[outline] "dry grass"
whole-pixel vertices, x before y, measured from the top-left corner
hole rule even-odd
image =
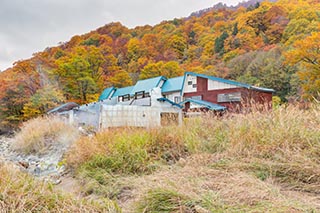
[[[138,174],[151,172],[155,169],[156,164],[163,163],[173,163],[186,154],[186,149],[183,143],[182,139],[177,138],[174,133],[169,133],[167,129],[153,130],[137,129],[123,128],[125,129],[110,130],[106,130],[97,134],[95,137],[84,137],[76,142],[67,156],[68,165],[74,168],[78,168],[84,165],[88,170],[92,169],[101,168],[113,173],[124,174]]]
[[[76,143],[66,160],[78,173],[78,178],[82,179],[84,184],[90,183],[90,187],[85,187],[84,191],[119,200],[125,212],[137,212],[152,205],[141,201],[146,200],[157,203],[161,198],[154,190],[163,188],[168,199],[163,201],[169,203],[173,209],[187,207],[171,201],[170,196],[184,200],[192,203],[191,212],[196,208],[211,212],[306,212],[319,211],[320,167],[320,105],[314,105],[306,110],[291,106],[282,106],[272,111],[254,110],[245,114],[229,114],[221,118],[210,115],[200,118],[186,119],[183,125],[166,127],[157,130],[125,129],[108,130],[90,138],[83,138]]]
[[[153,209],[160,208],[165,209],[166,207],[171,209],[188,208],[194,211],[197,209],[201,212],[310,212],[319,210],[320,206],[317,203],[316,197],[309,197],[304,194],[294,196],[282,192],[282,188],[274,184],[272,180],[262,181],[247,172],[211,168],[210,165],[218,160],[217,156],[210,154],[205,154],[191,156],[184,161],[172,166],[164,168],[150,175],[144,176],[123,178],[121,182],[130,182],[132,188],[131,193],[124,199],[119,201],[122,207],[124,212],[142,212],[141,209],[146,209],[146,212],[158,212]],[[162,189],[165,192],[171,192],[162,197],[159,196],[158,189]],[[218,157],[224,160],[224,155]],[[185,211],[175,211],[179,213]],[[172,201],[169,195],[172,195]],[[174,202],[178,200],[182,202]]]
[[[120,211],[116,204],[106,199],[100,199],[99,203],[97,202],[81,199],[75,199],[68,195],[54,191],[53,186],[47,183],[37,180],[26,174],[20,172],[11,166],[6,164],[0,163],[0,212],[120,212]]]
[[[48,116],[50,117],[40,117],[29,121],[23,124],[21,131],[17,133],[13,140],[12,145],[12,149],[20,151],[26,153],[43,153],[47,151],[51,146],[56,145],[68,145],[77,140],[79,136],[78,130],[73,126],[67,124],[57,117]]]

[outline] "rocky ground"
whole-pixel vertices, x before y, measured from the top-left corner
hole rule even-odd
[[[18,167],[23,171],[31,174],[41,179],[47,180],[53,182],[54,184],[58,184],[61,182],[61,178],[66,172],[65,166],[62,160],[63,155],[68,147],[62,147],[61,145],[58,147],[50,147],[45,153],[40,155],[26,154],[20,153],[12,150],[10,146],[12,139],[7,137],[0,137],[0,159],[9,162],[11,162]]]

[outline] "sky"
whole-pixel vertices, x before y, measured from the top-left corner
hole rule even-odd
[[[240,0],[142,0],[0,0],[0,72],[10,67],[16,61],[32,57],[32,54],[43,50],[48,47],[57,46],[59,42],[67,42],[72,36],[86,33],[96,29],[109,23],[118,21],[130,28],[147,24],[154,25],[164,20],[169,20],[176,18],[187,17],[193,12],[210,7],[220,2],[226,3],[228,5],[237,5]]]

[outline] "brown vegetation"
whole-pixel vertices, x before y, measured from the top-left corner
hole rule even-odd
[[[209,117],[187,118],[182,126],[170,126],[155,130],[133,129],[125,129],[107,130],[98,134],[94,137],[83,138],[77,142],[67,157],[67,161],[74,170],[78,179],[82,181],[84,193],[105,197],[118,201],[124,212],[158,212],[263,212],[267,211],[276,212],[302,212],[319,210],[320,169],[319,165],[320,153],[320,114],[319,105],[311,105],[306,111],[293,106],[282,106],[270,112],[262,111],[255,111],[245,114],[229,114],[222,118]]]

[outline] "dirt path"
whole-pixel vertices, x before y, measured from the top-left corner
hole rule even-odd
[[[267,181],[262,181],[248,173],[242,171],[218,169],[208,167],[212,161],[212,157],[204,155],[189,158],[185,162],[163,168],[151,175],[123,178],[121,181],[128,184],[127,188],[131,188],[131,191],[126,191],[124,196],[118,201],[124,212],[130,213],[135,206],[147,193],[150,189],[166,189],[174,191],[198,201],[206,199],[211,200],[219,208],[224,208],[230,206],[231,209],[238,206],[253,206],[262,204],[266,205],[266,209],[270,207],[275,210],[278,208],[289,209],[293,212],[301,212],[300,208],[313,208],[320,211],[320,195],[313,194],[302,192],[293,191],[276,184],[273,180]]]
[[[55,185],[55,189],[61,191],[66,192],[71,194],[77,198],[81,198],[83,197],[83,193],[81,192],[82,186],[81,188],[81,183],[76,179],[74,178],[69,174],[66,175],[61,177],[60,180],[61,181],[59,184]]]

